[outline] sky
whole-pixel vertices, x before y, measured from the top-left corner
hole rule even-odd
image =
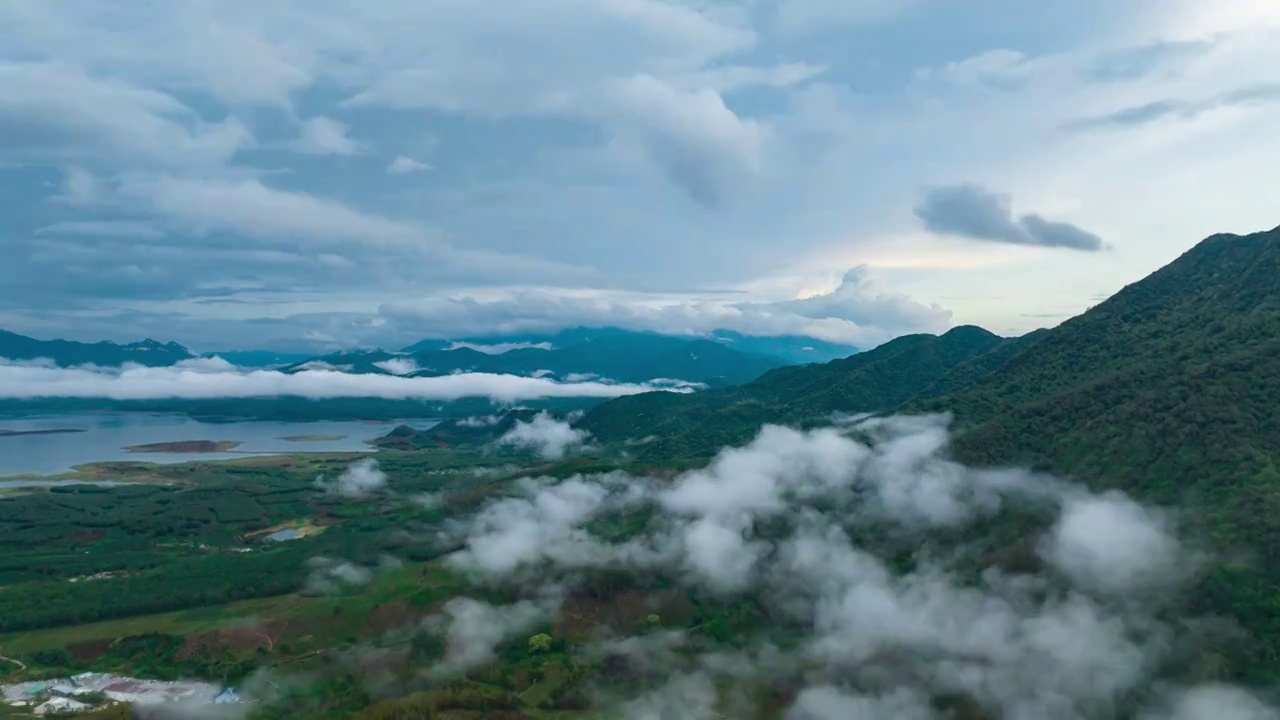
[[[246,348],[316,350],[601,325],[683,333],[725,328],[758,335],[793,333],[869,347],[898,335],[973,323],[1006,335],[1057,324],[1165,264],[1211,233],[1257,231],[1280,225],[1267,174],[1280,160],[1280,42],[1280,5],[1270,0],[1079,0],[1068,3],[980,0],[324,0],[137,2],[8,0],[0,15],[0,327],[45,338],[178,341],[198,350]]]

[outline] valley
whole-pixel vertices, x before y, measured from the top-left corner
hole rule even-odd
[[[87,671],[158,680],[198,680],[232,688],[247,701],[233,710],[252,718],[615,718],[724,715],[737,718],[830,717],[831,706],[870,717],[964,718],[1045,717],[1068,705],[1075,717],[1150,717],[1163,702],[1255,702],[1251,693],[1280,683],[1280,628],[1273,612],[1280,576],[1266,559],[1280,540],[1276,513],[1280,434],[1274,410],[1280,400],[1280,230],[1245,237],[1214,236],[1157,273],[1058,327],[1008,339],[969,325],[938,335],[909,335],[840,360],[772,369],[748,383],[687,393],[653,392],[599,401],[586,408],[498,406],[441,421],[202,422],[183,416],[82,415],[5,420],[15,432],[78,426],[84,433],[21,436],[32,454],[63,459],[67,445],[39,448],[38,442],[108,441],[115,447],[105,458],[46,474],[87,483],[34,487],[0,498],[0,650],[10,661],[3,683],[68,678]],[[171,436],[145,438],[165,462],[127,458],[124,430]],[[106,707],[96,717],[122,717],[120,707]]]

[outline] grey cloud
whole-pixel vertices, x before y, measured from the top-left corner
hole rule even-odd
[[[915,208],[915,214],[923,222],[926,229],[936,233],[1011,244],[1066,248],[1087,251],[1099,251],[1107,247],[1100,237],[1069,223],[1050,221],[1036,214],[1027,214],[1015,219],[1008,196],[995,193],[977,184],[966,183],[957,185],[931,187],[926,191],[922,200]]]
[[[1168,118],[1190,120],[1211,111],[1224,108],[1253,106],[1270,104],[1280,101],[1280,83],[1263,83],[1239,88],[1213,96],[1197,100],[1181,99],[1164,99],[1124,108],[1098,116],[1077,119],[1063,126],[1067,132],[1084,132],[1129,127],[1140,126]]]

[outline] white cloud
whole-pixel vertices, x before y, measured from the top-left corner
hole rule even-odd
[[[115,79],[99,78],[74,65],[55,62],[0,62],[0,115],[12,136],[24,139],[25,154],[65,155],[69,150],[87,162],[118,163],[128,166],[173,167],[220,166],[253,142],[252,134],[242,122],[233,118],[211,124],[170,95]]]
[[[352,586],[364,585],[372,579],[374,573],[369,569],[346,561],[325,557],[314,557],[309,560],[310,571],[303,592],[315,594],[336,594]]]
[[[1162,676],[1184,626],[1161,618],[1168,597],[1149,604],[1090,560],[1088,573],[1067,573],[1067,587],[1036,569],[1016,572],[989,567],[976,576],[967,563],[989,551],[960,541],[954,530],[1003,510],[991,497],[1009,497],[1061,506],[1064,518],[1050,529],[1050,537],[1107,549],[1102,564],[1114,569],[1187,563],[1191,557],[1168,535],[1153,536],[1155,512],[1109,494],[1093,495],[1064,481],[1019,471],[966,468],[946,459],[945,421],[935,417],[897,417],[854,423],[850,428],[860,441],[832,429],[804,432],[770,427],[745,447],[724,450],[710,466],[656,482],[620,474],[523,481],[511,494],[458,523],[466,547],[452,561],[488,580],[506,578],[524,588],[562,588],[588,567],[674,576],[695,590],[751,599],[772,621],[785,623],[794,649],[762,645],[749,635],[739,635],[747,650],[667,653],[655,672],[670,683],[618,707],[641,715],[677,701],[696,705],[695,685],[743,678],[816,683],[798,695],[788,716],[810,720],[886,717],[932,720],[945,716],[929,702],[939,696],[964,697],[991,717],[1088,717],[1122,707],[1153,687],[1156,700],[1143,720],[1193,718],[1211,714],[1250,720],[1275,717],[1273,709],[1239,688],[1227,686],[1182,687]],[[637,534],[611,545],[587,529],[601,518],[649,508],[656,512]],[[882,547],[913,554],[909,569],[876,554]],[[902,493],[901,485],[929,490]]]
[[[420,369],[415,361],[410,358],[402,358],[398,357],[374,363],[375,366],[394,375],[407,375],[416,372]]]
[[[123,196],[147,203],[163,216],[187,230],[195,232],[230,231],[257,238],[289,241],[303,245],[327,245],[357,243],[430,247],[434,244],[425,231],[413,225],[361,212],[339,202],[301,193],[273,189],[254,179],[229,180],[176,177],[137,177],[126,179],[120,191]]]
[[[1111,493],[1106,495],[1075,498],[1065,504],[1060,518],[1043,550],[1046,557],[1081,586],[1112,593],[1131,592],[1137,590],[1167,589],[1168,584],[1184,577],[1195,568],[1188,563],[1189,557],[1172,534],[1166,520],[1120,493]]]
[[[387,484],[387,476],[380,468],[376,460],[369,458],[358,461],[346,468],[340,476],[331,482],[322,478],[317,480],[316,485],[325,491],[350,498],[361,498],[366,497],[384,488]]]
[[[388,375],[352,374],[325,369],[314,369],[288,374],[272,370],[221,372],[173,367],[102,370],[0,365],[0,398],[100,398],[120,400],[175,398],[193,399],[292,396],[316,398],[371,397],[393,399],[453,400],[465,397],[487,397],[503,402],[552,397],[613,397],[655,390],[649,386],[593,383],[558,383],[544,379],[480,373],[463,373],[440,377],[408,378]]]
[[[543,411],[527,422],[519,421],[506,433],[496,441],[500,445],[505,445],[532,449],[546,460],[560,460],[570,448],[583,444],[588,439],[589,433],[572,427],[567,423],[556,419]]]
[[[762,171],[763,149],[768,130],[755,121],[741,118],[726,106],[720,94],[711,89],[683,90],[650,75],[641,74],[619,83],[609,95],[607,102],[625,137],[639,143],[655,164],[675,183],[686,191],[698,202],[708,206],[717,206],[744,187],[743,183]]]
[[[865,268],[848,271],[834,291],[797,300],[747,302],[722,299],[691,300],[633,295],[572,294],[545,290],[521,290],[491,298],[445,297],[393,301],[380,307],[380,314],[394,321],[405,333],[439,337],[493,333],[552,331],[575,326],[615,326],[675,334],[707,333],[721,328],[760,336],[797,334],[869,348],[899,334],[911,332],[943,332],[951,326],[952,313],[938,305],[920,303],[903,294],[884,289]]]
[[[390,174],[407,174],[431,169],[431,165],[406,156],[396,156],[387,167],[386,171]]]
[[[513,350],[531,349],[546,350],[553,350],[551,344],[546,342],[537,343],[523,342],[484,343],[468,342],[452,342],[445,350],[453,350],[465,348],[492,355],[504,354]]]
[[[314,155],[334,155],[339,156],[354,155],[364,151],[364,146],[348,136],[349,128],[346,124],[325,116],[319,116],[308,120],[302,126],[300,134],[289,146],[295,152]]]
[[[445,678],[460,674],[493,659],[495,646],[506,640],[531,629],[548,618],[555,608],[554,599],[539,602],[525,601],[505,606],[497,606],[467,598],[456,598],[445,604],[442,616],[435,622],[446,624],[446,648],[444,657],[430,669],[434,677]]]

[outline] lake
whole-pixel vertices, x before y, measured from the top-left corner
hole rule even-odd
[[[168,463],[309,452],[368,452],[374,450],[365,442],[387,433],[400,423],[425,430],[438,422],[420,419],[379,423],[351,421],[290,422],[266,421],[207,422],[181,415],[141,413],[102,413],[98,414],[57,414],[14,417],[0,415],[0,477],[11,475],[54,475],[70,471],[78,465],[94,462],[121,461]],[[238,444],[232,451],[199,453],[127,452],[126,447],[150,444],[203,440]],[[47,432],[64,429],[76,429],[84,432]]]

